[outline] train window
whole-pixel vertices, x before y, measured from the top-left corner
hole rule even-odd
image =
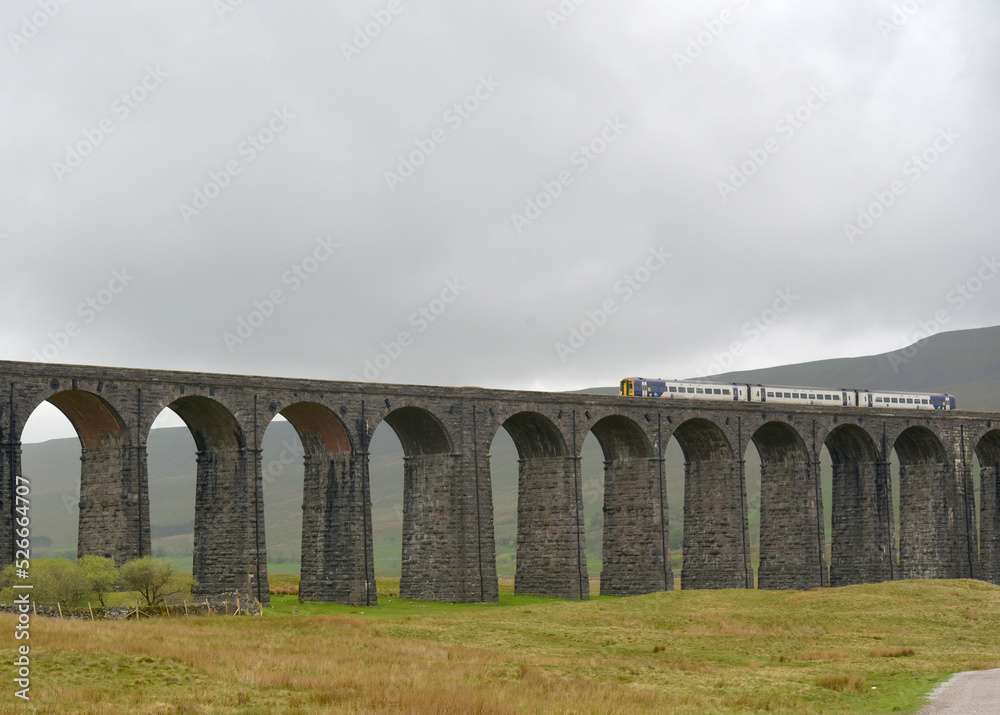
[[[786,392],[782,394],[784,398],[789,398],[791,397],[791,393]]]
[[[914,400],[911,398],[907,398],[906,402],[908,403],[906,404],[914,404]]]
[[[835,396],[827,394],[825,397],[826,400],[830,400],[831,401],[835,399]]]
[[[921,404],[929,404],[929,400],[927,399],[922,399],[921,402]]]
[[[721,395],[723,393],[722,392],[721,388],[714,388],[713,391],[713,393],[717,395]]]
[[[815,399],[815,395],[813,394],[809,394],[808,397],[808,399]]]
[[[798,399],[799,397],[799,393],[792,393],[792,398]]]
[[[695,388],[689,388],[691,387],[687,388],[687,393],[695,393]]]
[[[893,397],[892,399],[891,397],[891,403],[896,403],[898,402],[897,398]]]
[[[696,388],[696,393],[699,394],[703,394],[703,389],[701,388]]]
[[[724,388],[722,391],[722,394],[725,395],[731,395],[731,390],[729,389]]]
[[[674,393],[678,392],[677,391],[677,387],[676,386],[673,386],[669,387],[669,392]]]
[[[772,391],[769,391],[766,393],[767,397],[772,397],[772,399],[775,395],[776,394]]]
[[[881,403],[883,400],[883,398],[881,397],[875,397],[875,402]]]

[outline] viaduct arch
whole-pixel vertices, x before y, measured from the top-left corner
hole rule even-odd
[[[79,553],[108,555],[119,562],[150,553],[146,442],[152,422],[165,407],[178,413],[198,445],[194,567],[199,597],[220,597],[236,589],[268,601],[260,442],[269,423],[279,413],[293,425],[304,447],[302,598],[364,605],[376,603],[368,465],[370,436],[383,420],[396,432],[404,451],[404,534],[401,592],[405,598],[460,602],[497,600],[497,588],[489,446],[500,428],[510,433],[519,454],[516,592],[576,599],[589,598],[579,451],[592,432],[603,450],[605,476],[602,593],[625,595],[673,589],[663,456],[668,441],[676,439],[685,457],[684,543],[681,582],[683,588],[752,588],[744,456],[752,441],[762,459],[760,588],[806,588],[906,578],[976,577],[1000,584],[1000,413],[901,413],[892,410],[770,406],[575,394],[352,383],[79,366],[0,362],[4,398],[0,403],[0,564],[14,559],[13,522],[24,420],[46,399],[68,416],[82,442]],[[827,565],[818,453],[825,444],[833,464],[832,545]],[[888,463],[893,450],[900,460],[900,549],[897,560]],[[972,456],[979,457],[982,492],[978,535],[972,481]]]

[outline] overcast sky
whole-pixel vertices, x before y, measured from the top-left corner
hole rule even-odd
[[[398,0],[355,3],[178,0],[162,3],[9,0],[2,11],[0,111],[0,359],[385,382],[562,390],[615,384],[626,375],[674,377],[892,350],[910,343],[921,331],[1000,324],[997,190],[1000,185],[1000,5],[986,0],[637,2],[575,1],[476,3]]]

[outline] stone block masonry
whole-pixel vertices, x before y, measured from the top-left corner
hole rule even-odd
[[[360,605],[376,604],[367,444],[383,420],[396,432],[404,451],[404,523],[401,592],[405,598],[458,602],[498,600],[489,447],[499,429],[508,431],[519,452],[516,592],[576,599],[589,598],[580,452],[587,435],[594,433],[605,456],[603,593],[629,595],[673,588],[662,454],[673,438],[686,455],[682,588],[753,588],[744,457],[752,440],[762,458],[761,588],[805,588],[911,577],[977,577],[1000,583],[1000,414],[802,407],[761,410],[762,405],[575,394],[373,384],[45,364],[0,362],[6,397],[0,403],[0,565],[13,561],[14,475],[20,471],[21,435],[25,421],[42,401],[50,401],[72,421],[83,446],[78,552],[125,560],[150,553],[146,442],[153,420],[169,407],[189,426],[197,448],[194,575],[198,599],[238,591],[268,600],[261,441],[270,421],[280,413],[296,428],[304,448],[302,598]],[[832,559],[827,575],[816,458],[824,444],[832,456],[834,473]],[[901,550],[896,560],[887,457],[895,450],[901,464]],[[977,531],[972,488],[973,455],[982,463],[981,530]]]

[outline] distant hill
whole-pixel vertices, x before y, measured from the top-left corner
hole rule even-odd
[[[857,388],[949,393],[955,396],[961,409],[980,411],[1000,411],[1000,326],[986,328],[939,333],[923,341],[894,352],[855,358],[841,358],[727,373],[709,378],[700,378],[708,381],[844,388]],[[582,391],[593,394],[618,394],[616,386],[595,388]],[[646,377],[672,378],[677,376],[660,374]]]
[[[867,357],[833,359],[776,367],[728,373],[715,380],[839,388],[843,387],[949,393],[955,396],[961,409],[981,411],[1000,411],[1000,326],[987,328],[940,333],[901,350]]]

